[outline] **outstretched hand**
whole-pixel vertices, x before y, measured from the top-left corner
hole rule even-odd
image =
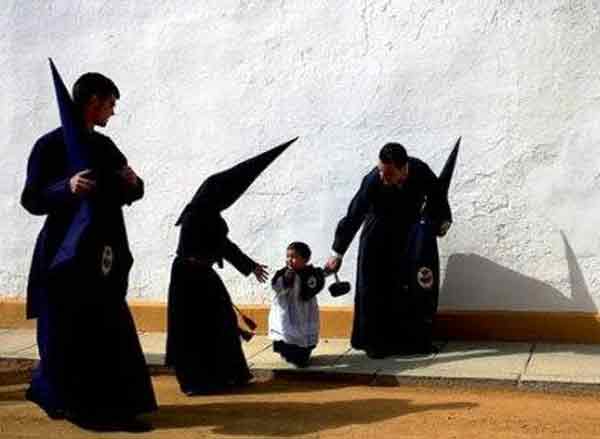
[[[256,266],[253,272],[258,282],[263,283],[268,279],[269,274],[267,270],[268,266],[260,264],[256,264]]]

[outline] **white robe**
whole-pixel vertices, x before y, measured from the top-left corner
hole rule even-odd
[[[293,286],[285,288],[282,275],[273,284],[273,288],[275,293],[270,310],[269,317],[269,339],[276,341],[282,341],[302,347],[312,347],[317,345],[319,337],[319,311],[317,299],[315,296],[306,301],[300,298],[301,279],[299,275],[295,274]]]

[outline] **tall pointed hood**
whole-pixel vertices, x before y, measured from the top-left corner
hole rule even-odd
[[[456,162],[460,144],[462,137],[459,137],[456,142],[454,147],[449,156],[439,176],[439,182],[444,194],[447,196],[452,177]]]
[[[233,205],[263,171],[282,153],[293,143],[299,138],[297,137],[236,165],[231,168],[208,177],[201,185],[191,201],[186,207],[175,225],[180,224],[186,214],[196,209],[200,210],[221,212]]]
[[[89,168],[89,158],[87,153],[87,149],[81,142],[81,127],[77,116],[75,112],[74,104],[68,91],[58,71],[50,57],[49,61],[53,79],[63,132],[64,139],[67,147],[67,158],[69,173],[72,175],[84,169]]]
[[[66,149],[68,175],[72,175],[90,167],[88,149],[81,143],[81,127],[70,95],[52,60],[49,59],[56,95]],[[77,253],[80,241],[92,220],[93,215],[91,205],[87,199],[82,199],[61,244],[58,248],[50,268],[55,268],[71,261]]]

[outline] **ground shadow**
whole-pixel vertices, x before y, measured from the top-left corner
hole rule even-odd
[[[396,373],[414,370],[418,370],[433,364],[437,366],[447,363],[458,362],[473,359],[488,357],[497,357],[501,355],[525,355],[529,353],[530,344],[508,344],[500,350],[492,345],[488,346],[480,342],[467,342],[463,344],[454,344],[450,345],[446,342],[439,342],[439,353],[434,353],[427,355],[394,355],[381,360],[369,359],[363,352],[353,351],[347,354],[332,366],[331,372],[342,372],[346,369],[359,369],[363,374],[368,367],[371,372],[368,377],[373,378],[381,373],[382,369],[388,373],[392,370]]]
[[[260,437],[282,437],[311,434],[324,430],[345,427],[352,425],[366,425],[413,413],[435,410],[454,410],[474,408],[479,404],[466,402],[435,404],[419,404],[403,399],[362,399],[358,400],[317,403],[295,402],[242,402],[214,403],[191,405],[172,405],[162,406],[157,414],[150,421],[156,429],[188,428],[196,426],[211,426],[213,434],[242,435],[254,435]],[[232,424],[231,419],[237,421]]]

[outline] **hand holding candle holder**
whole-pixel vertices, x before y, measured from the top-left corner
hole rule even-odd
[[[232,304],[233,307],[242,319],[244,323],[250,330],[250,332],[242,328],[238,327],[238,331],[243,340],[247,342],[251,340],[254,336],[257,325],[252,319],[243,314],[239,308],[234,304]]]

